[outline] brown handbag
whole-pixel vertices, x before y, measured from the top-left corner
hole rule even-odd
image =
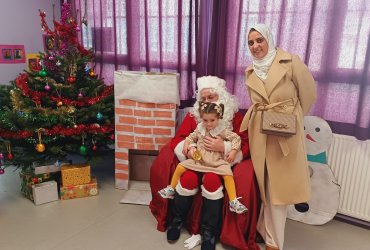
[[[295,135],[296,133],[296,115],[292,114],[281,113],[270,111],[267,112],[265,111],[262,112],[261,123],[261,133],[267,134],[270,135],[283,136],[287,137],[288,136]]]

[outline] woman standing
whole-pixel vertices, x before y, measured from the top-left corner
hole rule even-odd
[[[257,229],[265,241],[267,250],[272,249],[283,249],[285,224],[287,215],[287,205],[305,202],[309,200],[310,194],[310,188],[308,166],[306,156],[305,147],[303,117],[310,109],[316,98],[316,91],[315,82],[307,67],[298,57],[275,47],[272,34],[268,27],[264,24],[258,24],[251,28],[248,34],[248,45],[254,62],[246,70],[246,83],[252,104],[244,118],[240,131],[248,130],[250,143],[251,155],[263,203],[258,222]],[[261,133],[261,121],[263,112],[272,112],[288,114],[293,114],[296,118],[296,134],[287,137]]]

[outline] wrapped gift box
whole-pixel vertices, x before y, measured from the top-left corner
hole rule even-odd
[[[32,185],[32,191],[34,202],[37,206],[38,205],[58,200],[58,191],[57,182],[55,181],[49,181],[41,183]]]
[[[61,167],[62,177],[62,184],[64,187],[83,184],[86,184],[91,182],[90,166],[89,164],[71,164],[69,165],[64,165]]]
[[[32,188],[32,185],[52,180],[55,180],[58,184],[60,181],[60,172],[49,173],[41,174],[34,174],[34,172],[23,172],[23,171],[19,173],[21,181],[21,191],[23,195],[24,195],[31,200],[34,200]]]
[[[49,165],[40,166],[36,166],[35,169],[34,173],[37,174],[43,174],[47,173],[60,172],[61,170],[61,166],[66,165],[69,163],[64,163],[56,162],[56,163]]]
[[[78,198],[93,196],[97,195],[98,193],[97,181],[95,177],[93,177],[90,183],[77,185],[67,186],[62,186],[60,189],[60,195],[62,200],[64,200]]]

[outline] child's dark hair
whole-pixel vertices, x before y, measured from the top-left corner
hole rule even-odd
[[[200,115],[205,114],[212,114],[210,113],[216,114],[219,119],[221,119],[223,118],[224,106],[223,104],[209,103],[203,102],[199,102],[199,111]]]

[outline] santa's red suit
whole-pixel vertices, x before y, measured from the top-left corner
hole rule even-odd
[[[246,131],[242,133],[239,132],[240,125],[243,118],[242,114],[236,113],[233,120],[233,126],[234,130],[242,139],[242,148],[243,157],[248,158],[233,167],[233,172],[238,196],[243,198],[239,200],[248,208],[248,213],[239,215],[230,211],[228,198],[224,199],[222,216],[223,221],[220,236],[220,241],[225,244],[240,249],[259,250],[259,246],[255,243],[256,231],[256,227],[260,204],[259,194],[258,188],[254,174],[252,162],[249,156],[248,134]],[[175,147],[191,133],[194,131],[197,125],[195,119],[188,113],[171,142],[164,146],[151,167],[150,180],[152,195],[152,200],[150,203],[150,208],[158,223],[156,228],[160,231],[165,231],[171,216],[168,206],[169,200],[159,196],[157,191],[170,184],[172,175],[179,161],[174,152]],[[199,191],[194,197],[191,208],[187,217],[186,226],[190,234],[199,234],[200,226],[202,199],[201,193]]]

